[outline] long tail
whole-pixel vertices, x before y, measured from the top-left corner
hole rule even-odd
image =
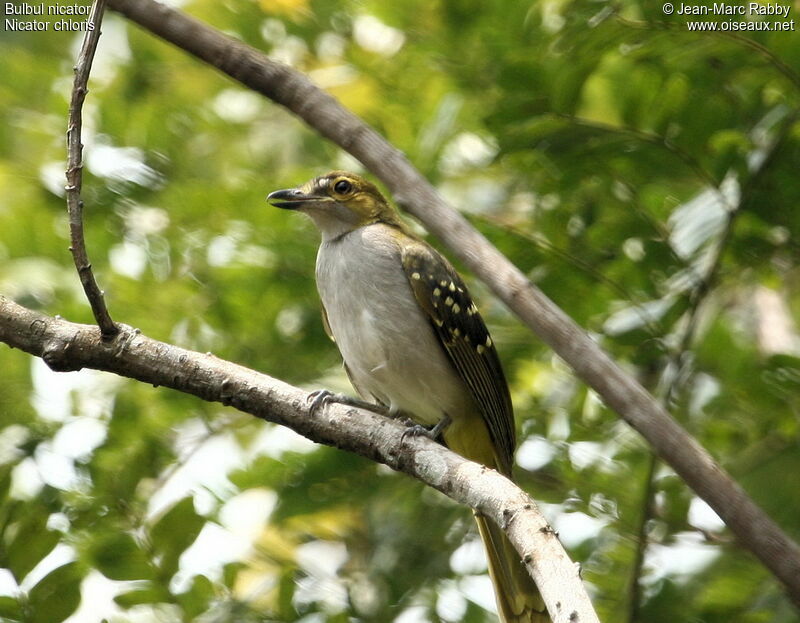
[[[539,591],[527,571],[515,549],[499,528],[482,516],[476,514],[475,518],[487,555],[489,572],[494,588],[501,623],[552,623]]]

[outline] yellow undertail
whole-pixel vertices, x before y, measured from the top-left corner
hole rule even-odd
[[[498,608],[500,623],[552,623],[541,596],[520,557],[510,542],[496,525],[477,513],[475,517],[487,555],[489,571],[494,587]],[[484,420],[478,412],[465,416],[454,418],[443,434],[446,445],[457,453],[472,460],[497,469],[510,478],[511,466],[499,457]]]
[[[536,586],[513,546],[500,529],[484,517],[476,514],[475,518],[487,555],[489,572],[494,586],[499,616],[501,623],[552,623],[541,596]]]

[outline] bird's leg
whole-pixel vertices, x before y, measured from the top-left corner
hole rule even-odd
[[[437,441],[442,432],[451,424],[452,420],[450,416],[445,414],[434,427],[429,429],[419,424],[413,424],[404,431],[401,437],[401,444],[407,435],[412,437],[423,436],[427,437],[435,441]]]
[[[333,393],[325,389],[320,389],[310,393],[307,400],[311,402],[308,413],[312,416],[316,415],[318,410],[330,402],[334,402],[348,406],[364,409],[382,415],[389,415],[389,409],[383,405],[372,403],[342,394],[338,393]]]

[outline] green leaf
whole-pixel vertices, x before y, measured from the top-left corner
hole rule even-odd
[[[143,588],[138,588],[115,596],[114,601],[123,608],[130,608],[137,605],[159,603],[171,601],[171,595],[167,590],[160,586],[151,583]]]
[[[208,609],[209,604],[214,597],[214,585],[208,578],[202,575],[198,575],[193,578],[191,587],[186,592],[182,593],[177,596],[179,604],[183,607],[187,619],[192,619],[204,612]]]
[[[144,551],[130,534],[123,532],[106,532],[94,539],[90,547],[90,556],[97,569],[111,580],[133,580],[148,579],[153,577],[153,570]]]
[[[182,554],[195,540],[206,520],[195,512],[192,497],[186,497],[177,503],[160,518],[150,531],[150,537],[153,548],[158,558],[161,571],[164,575],[170,577],[177,571],[179,558]]]
[[[11,484],[11,470],[9,466],[2,466],[0,469],[0,499],[4,500],[7,499],[7,494]]]
[[[18,510],[24,510],[27,514],[15,526],[16,530],[12,541],[8,544],[6,554],[6,565],[19,583],[43,558],[49,554],[58,542],[60,537],[58,533],[47,529],[48,514],[45,509],[38,505],[25,507],[21,506]]]
[[[21,621],[23,617],[23,612],[22,607],[18,600],[9,596],[0,596],[0,620],[10,623],[12,622]]]
[[[28,604],[32,615],[30,619],[39,623],[59,623],[72,614],[77,608],[81,601],[80,586],[83,576],[82,571],[77,562],[72,562],[57,568],[51,572],[32,588],[28,594]]]
[[[233,589],[237,580],[239,571],[248,567],[242,562],[231,562],[224,565],[223,570],[223,582],[224,586],[230,589]]]

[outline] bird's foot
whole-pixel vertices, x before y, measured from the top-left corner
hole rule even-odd
[[[313,417],[322,408],[327,404],[332,402],[363,409],[382,415],[387,415],[389,411],[384,405],[375,404],[339,393],[334,393],[324,389],[320,389],[310,393],[307,400],[310,402],[309,413]]]
[[[415,437],[424,436],[432,440],[437,441],[442,432],[449,426],[452,421],[449,415],[445,415],[436,425],[429,429],[419,424],[413,424],[404,430],[401,437],[401,442],[402,444],[407,436]]]
[[[307,401],[310,402],[309,413],[312,417],[316,415],[317,411],[328,402],[334,400],[335,394],[325,389],[312,391],[307,397]]]

